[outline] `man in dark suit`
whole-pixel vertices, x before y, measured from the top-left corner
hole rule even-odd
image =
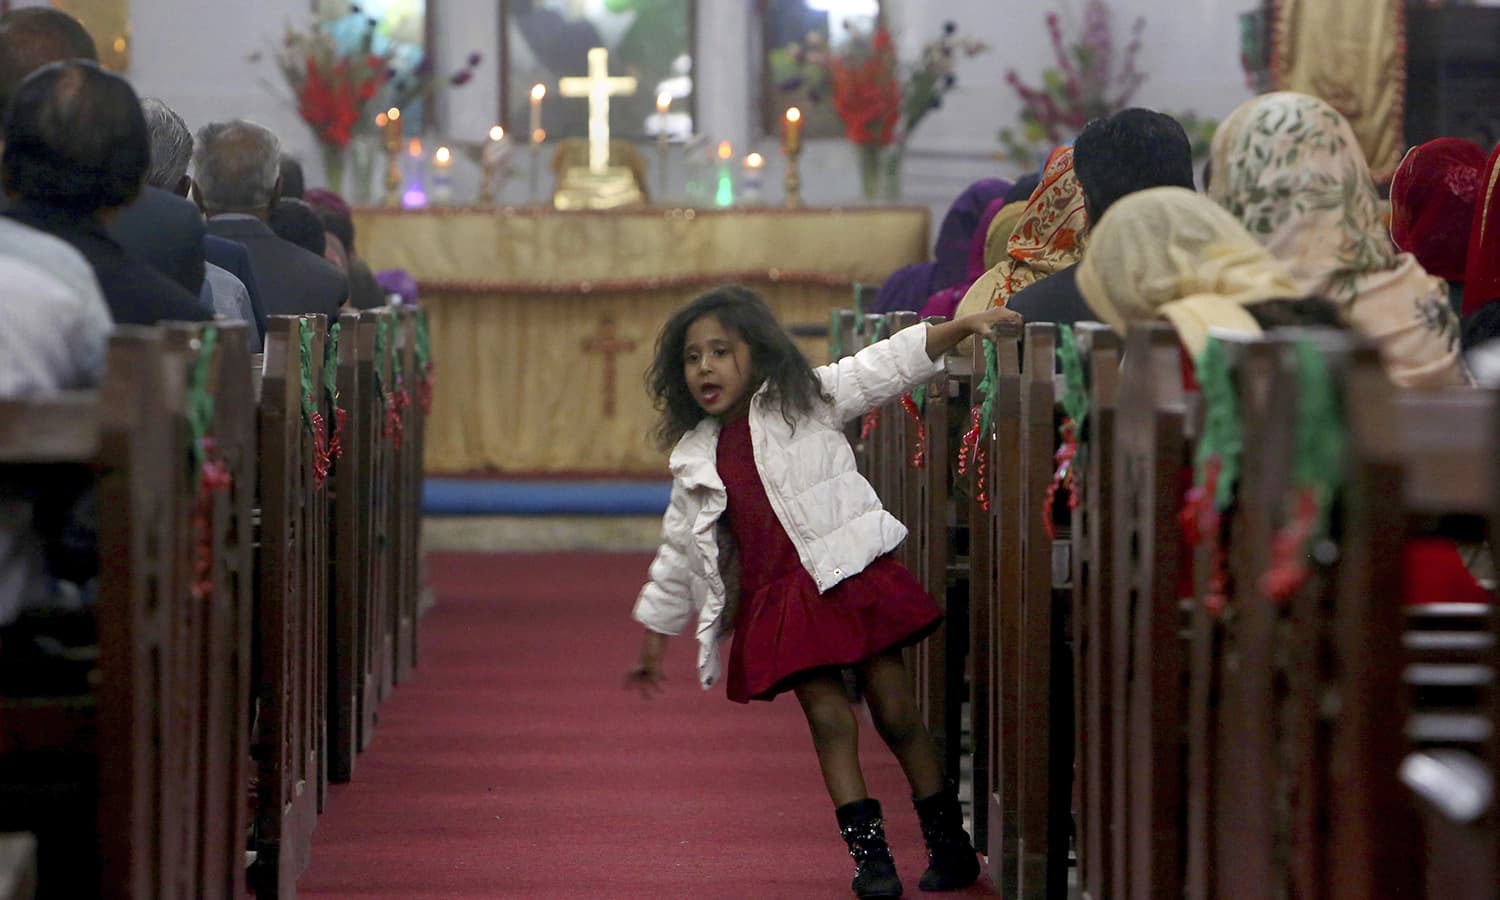
[[[111,238],[189,291],[197,294],[204,280],[204,261],[202,249],[203,223],[192,204],[149,186],[130,204],[121,210],[108,225]],[[65,13],[46,7],[27,7],[0,16],[0,114],[4,111],[11,95],[28,74],[50,63],[70,59],[98,60],[97,47],[79,22]],[[0,208],[7,203],[0,198]]]
[[[79,251],[91,263],[115,322],[123,324],[153,324],[162,320],[199,321],[211,318],[197,297],[121,247],[106,231],[106,222],[139,195],[151,157],[146,125],[137,96],[126,81],[86,61],[74,59],[45,66],[27,77],[13,93],[5,119],[5,144],[0,160],[0,179],[13,203],[5,216],[62,239]]]
[[[1074,142],[1074,172],[1085,199],[1085,209],[1089,223],[1096,223],[1114,202],[1132,192],[1160,186],[1194,187],[1190,142],[1181,124],[1165,114],[1141,108],[1131,108],[1088,123]],[[1072,265],[1015,293],[1005,306],[1022,315],[1027,322],[1073,323],[1097,320],[1076,286],[1077,265]]]
[[[319,313],[335,317],[348,294],[347,278],[324,259],[276,236],[266,223],[280,195],[280,147],[278,139],[266,128],[241,120],[204,125],[195,138],[193,197],[209,218],[208,233],[243,244],[248,250],[266,315]]]

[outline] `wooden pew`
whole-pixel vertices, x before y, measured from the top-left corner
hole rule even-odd
[[[1180,820],[1185,801],[1183,780],[1186,650],[1182,638],[1178,569],[1188,564],[1181,551],[1178,518],[1183,492],[1182,474],[1189,458],[1184,433],[1186,414],[1178,340],[1170,325],[1135,326],[1126,337],[1116,420],[1113,610],[1111,764],[1114,770],[1111,819],[1115,824],[1109,897],[1138,898],[1177,896],[1183,892],[1183,838]]]
[[[1021,578],[1018,639],[1013,657],[1018,678],[1016,728],[1018,875],[1015,890],[1020,897],[1063,897],[1066,891],[1069,831],[1069,784],[1071,765],[1071,690],[1059,690],[1071,673],[1071,662],[1067,662],[1063,616],[1058,615],[1061,596],[1054,575],[1054,541],[1048,525],[1054,511],[1048,502],[1057,447],[1056,325],[1035,323],[1025,326],[1022,357],[1019,503],[1000,514],[1011,517],[1021,542]]]
[[[415,401],[418,388],[416,364],[416,309],[408,305],[392,309],[393,361],[396,367],[395,385],[400,425],[393,484],[396,500],[392,507],[395,542],[393,581],[397,587],[396,644],[396,679],[398,683],[411,679],[417,662],[419,585],[418,580],[418,543],[421,514],[421,450],[417,425],[418,409]]]
[[[369,747],[378,719],[378,709],[389,688],[388,667],[392,646],[388,641],[389,555],[392,551],[386,536],[388,519],[386,508],[390,501],[386,477],[392,442],[387,432],[381,367],[385,358],[385,343],[378,339],[379,312],[369,309],[359,312],[354,337],[356,391],[349,407],[353,424],[350,458],[364,501],[365,532],[360,539],[366,542],[368,558],[358,577],[361,602],[359,648],[360,652],[358,702],[358,750]]]
[[[371,515],[376,517],[376,542],[379,547],[380,585],[377,595],[377,618],[374,624],[375,652],[375,669],[378,674],[378,699],[382,702],[394,689],[397,679],[397,651],[401,602],[399,522],[397,483],[398,459],[397,438],[401,423],[396,381],[397,360],[392,308],[383,307],[361,312],[362,322],[368,318],[374,336],[372,366],[373,381],[371,391],[380,424],[377,428],[378,447],[372,472],[375,494]]]
[[[359,314],[345,311],[339,318],[336,348],[336,402],[330,398],[324,405],[325,420],[338,429],[339,454],[332,466],[329,489],[332,505],[329,565],[328,769],[330,781],[345,782],[351,780],[360,743],[360,701],[364,685],[364,666],[369,654],[367,626],[371,611],[372,524],[366,508],[369,491],[368,457],[373,435],[373,423],[366,404],[362,404],[358,374]],[[341,411],[344,417],[342,427],[337,426]]]
[[[317,481],[314,431],[304,412],[304,399],[313,404],[321,397],[323,317],[272,316],[268,319],[260,407],[260,462],[261,542],[259,610],[260,635],[259,726],[256,757],[259,764],[255,853],[250,882],[259,897],[294,896],[296,881],[308,863],[323,779],[323,735],[326,724],[326,557],[327,514],[326,487]],[[304,398],[304,378],[311,387],[312,396]]]
[[[1016,653],[1020,639],[1020,599],[1023,583],[1021,536],[1016,519],[1003,513],[1019,508],[1023,469],[1021,451],[1023,424],[1021,412],[1021,327],[1007,323],[995,326],[995,357],[991,427],[979,435],[980,443],[988,449],[985,465],[971,469],[976,496],[983,481],[990,507],[975,514],[986,517],[990,535],[988,554],[994,562],[993,588],[988,595],[989,692],[988,757],[990,792],[987,804],[987,856],[991,881],[1003,891],[1019,880],[1019,676]],[[975,366],[980,372],[987,363],[978,358]]]
[[[0,702],[0,824],[28,818],[39,837],[41,897],[237,897],[242,879],[248,720],[251,437],[252,406],[243,325],[122,329],[110,341],[107,373],[99,391],[0,403],[0,462],[9,477],[47,478],[63,464],[94,472],[100,571],[93,617],[98,639],[96,668],[84,689],[42,697],[15,687]]]
[[[1093,322],[1073,326],[1089,400],[1087,419],[1078,434],[1079,454],[1071,463],[1079,473],[1083,495],[1072,519],[1076,720],[1075,762],[1081,805],[1076,811],[1079,885],[1084,898],[1107,896],[1112,826],[1109,801],[1116,772],[1108,765],[1113,725],[1110,684],[1113,608],[1110,590],[1114,578],[1113,543],[1115,420],[1118,398],[1120,339],[1111,329]]]

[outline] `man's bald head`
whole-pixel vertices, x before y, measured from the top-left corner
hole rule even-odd
[[[81,23],[65,13],[49,7],[28,7],[0,15],[0,117],[4,111],[16,89],[28,75],[50,63],[72,59],[99,60],[96,45]]]

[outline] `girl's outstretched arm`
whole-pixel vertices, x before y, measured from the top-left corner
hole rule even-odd
[[[1005,321],[1023,322],[1021,315],[1003,307],[995,307],[960,317],[942,323],[928,326],[925,346],[930,359],[937,360],[970,336],[978,336],[985,339],[991,339],[991,325]]]

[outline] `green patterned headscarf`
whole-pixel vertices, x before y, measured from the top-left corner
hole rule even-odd
[[[1351,302],[1360,294],[1359,279],[1366,274],[1386,271],[1396,266],[1396,251],[1388,236],[1383,209],[1365,159],[1350,125],[1339,112],[1319,98],[1292,92],[1276,92],[1255,97],[1239,106],[1217,129],[1212,143],[1213,175],[1209,195],[1237,219],[1289,269],[1304,296],[1323,296],[1341,303]]]

